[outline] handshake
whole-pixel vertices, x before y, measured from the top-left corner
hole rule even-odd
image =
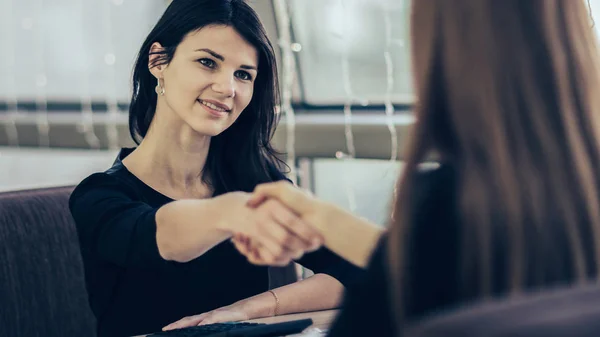
[[[326,242],[328,218],[334,217],[337,210],[335,206],[322,201],[284,181],[259,185],[252,194],[237,192],[230,196],[235,203],[243,208],[233,207],[240,212],[232,215],[236,218],[236,226],[232,227],[232,241],[239,252],[243,254],[253,264],[261,265],[284,266],[293,260],[301,258],[304,253],[315,251]]]
[[[365,267],[372,251],[378,242],[384,230],[380,227],[354,215],[335,205],[318,199],[310,194],[295,187],[287,182],[281,181],[259,185],[253,193],[234,192],[226,195],[235,204],[229,217],[229,230],[232,235],[232,241],[239,252],[246,256],[251,263],[259,265],[283,266],[300,257],[307,252],[312,252],[323,245],[346,260],[360,267]]]

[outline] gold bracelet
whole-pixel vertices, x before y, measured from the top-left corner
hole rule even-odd
[[[276,301],[275,307],[273,312],[273,316],[277,316],[278,315],[279,303],[279,299],[275,292],[271,290],[268,290],[273,296],[275,299],[275,303]]]

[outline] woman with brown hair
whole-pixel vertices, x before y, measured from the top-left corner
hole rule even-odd
[[[405,159],[405,168],[398,186],[389,232],[374,251],[368,266],[368,276],[361,286],[348,289],[344,308],[330,332],[330,336],[399,336],[405,322],[480,298],[513,294],[525,290],[563,284],[582,283],[596,277],[600,260],[600,205],[599,186],[600,158],[598,113],[600,109],[599,56],[595,37],[584,1],[564,0],[413,0],[411,9],[412,61],[417,102],[415,108],[416,122]],[[321,231],[329,248],[356,264],[364,265],[380,233],[374,226],[330,204],[318,200],[283,183],[260,185],[255,192],[254,205],[268,198],[278,200]],[[260,244],[237,237],[237,247],[256,263],[263,263]],[[418,164],[433,156],[439,159],[440,167],[422,172]],[[278,262],[286,263],[285,255]]]

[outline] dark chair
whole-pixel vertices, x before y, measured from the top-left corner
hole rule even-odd
[[[95,336],[95,319],[89,307],[76,229],[68,208],[68,199],[73,187],[51,188],[0,193],[0,336],[38,337]]]
[[[600,336],[600,285],[595,284],[584,286],[563,288],[528,294],[509,299],[491,301],[470,306],[450,312],[437,315],[425,319],[407,329],[407,337],[538,337],[593,337]]]

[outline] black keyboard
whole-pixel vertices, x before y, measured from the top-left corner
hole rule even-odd
[[[301,332],[312,324],[312,319],[305,319],[278,323],[269,324],[257,323],[246,323],[242,322],[234,323],[219,323],[160,332],[147,336],[156,337],[278,337]]]

